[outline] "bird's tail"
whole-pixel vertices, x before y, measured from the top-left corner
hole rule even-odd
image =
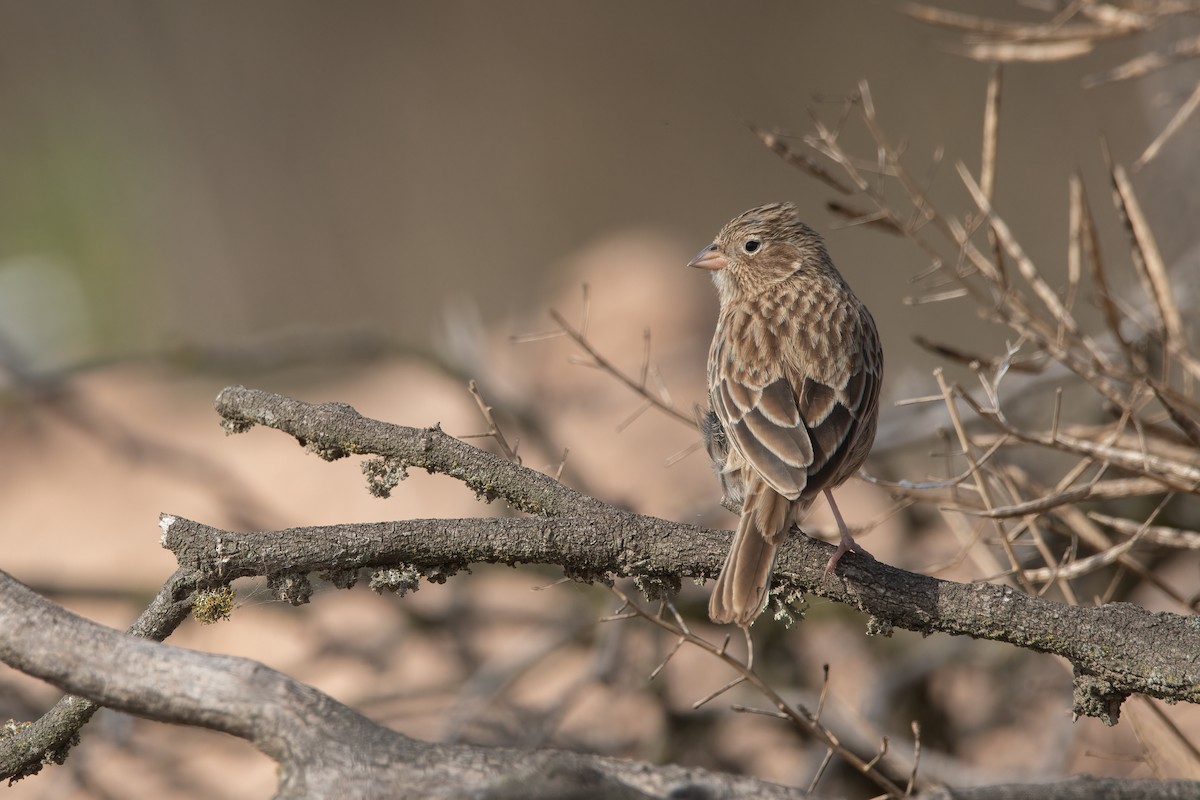
[[[718,577],[710,599],[709,616],[717,624],[735,623],[748,628],[766,607],[772,572],[778,547],[792,521],[793,502],[769,487],[755,475],[749,482],[740,521],[726,560]]]

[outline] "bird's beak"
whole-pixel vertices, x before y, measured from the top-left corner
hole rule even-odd
[[[716,242],[702,249],[688,264],[689,267],[713,271],[721,270],[728,266],[728,259],[718,250]]]

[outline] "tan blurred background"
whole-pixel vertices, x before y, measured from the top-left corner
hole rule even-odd
[[[330,3],[284,1],[251,3],[53,2],[0,6],[0,91],[4,112],[0,133],[0,248],[6,268],[30,260],[55,263],[64,272],[45,292],[70,291],[73,355],[92,358],[153,351],[167,345],[237,344],[286,330],[367,327],[419,345],[429,342],[450,303],[468,303],[492,322],[537,308],[546,294],[569,282],[561,265],[582,247],[623,230],[651,230],[695,250],[729,217],[757,203],[786,198],[800,202],[812,224],[829,232],[835,257],[885,323],[892,352],[903,353],[914,314],[895,303],[919,263],[909,249],[860,231],[832,231],[819,188],[786,168],[747,131],[746,122],[805,132],[811,108],[830,118],[861,78],[871,81],[882,121],[909,143],[913,171],[926,175],[936,147],[945,146],[945,162],[934,177],[935,196],[961,197],[952,163],[961,159],[977,171],[985,67],[947,53],[952,38],[906,18],[891,3],[695,2]],[[1080,77],[1135,52],[1121,41],[1096,57],[1057,65],[1013,67],[1007,75],[997,204],[1045,262],[1060,257],[1065,243],[1066,193],[1061,178],[1076,167],[1099,176],[1098,133],[1107,134],[1118,159],[1131,160],[1147,142],[1134,85],[1117,85],[1082,93]],[[1012,3],[954,4],[1033,18]],[[1031,174],[1047,189],[1030,197]]]
[[[525,440],[526,464],[552,471],[568,447],[567,481],[649,513],[728,526],[732,518],[715,508],[713,479],[698,455],[663,465],[696,438],[686,427],[650,413],[612,435],[639,403],[604,375],[568,363],[572,348],[562,340],[511,345],[510,336],[549,328],[550,306],[578,319],[581,283],[590,285],[590,333],[621,366],[636,374],[647,327],[664,383],[682,410],[698,400],[715,302],[706,279],[682,267],[731,215],[763,202],[791,198],[827,237],[836,262],[878,318],[888,354],[887,400],[929,393],[933,360],[910,343],[914,333],[984,349],[1004,340],[967,306],[906,306],[922,256],[892,237],[842,224],[824,209],[829,193],[763,148],[746,123],[807,132],[812,112],[832,121],[861,78],[870,82],[879,115],[940,203],[966,210],[955,161],[977,173],[986,67],[952,55],[953,37],[908,19],[894,3],[712,2],[103,2],[0,3],[0,373],[6,403],[0,410],[0,567],[109,625],[125,625],[174,564],[157,546],[160,510],[232,527],[274,527],[396,517],[496,513],[450,482],[415,475],[386,503],[367,497],[356,465],[320,463],[270,431],[226,440],[209,405],[219,388],[235,381],[316,401],[349,401],[366,415],[463,434],[485,428],[463,384],[473,376]],[[382,695],[450,697],[422,711],[381,710],[376,717],[416,735],[439,738],[458,686],[441,685],[452,639],[400,658],[388,649],[416,625],[397,605],[412,604],[435,619],[490,580],[528,614],[550,613],[530,587],[555,576],[483,570],[404,600],[331,590],[298,612],[252,593],[231,624],[179,632],[180,644],[254,656],[368,709]],[[1061,281],[1066,243],[1067,175],[1081,169],[1095,208],[1110,214],[1098,136],[1106,135],[1117,161],[1132,162],[1159,128],[1173,90],[1129,83],[1081,91],[1081,77],[1132,57],[1146,42],[1131,39],[1074,62],[1009,67],[1004,88],[996,205],[1052,280]],[[175,732],[185,744],[171,747],[117,715],[100,715],[72,764],[18,785],[12,797],[267,796],[271,767],[246,748],[203,733]],[[1195,153],[1195,132],[1136,177],[1152,214],[1188,207],[1151,191]],[[55,693],[0,671],[0,717],[33,717]],[[659,743],[666,720],[633,745],[567,737],[565,743],[640,757],[689,760]],[[1091,721],[1053,728],[1063,743],[1057,768],[1101,769],[1083,755]],[[155,764],[162,776],[133,787],[103,774],[98,763]],[[708,764],[804,785],[805,775],[736,757]],[[1065,674],[1055,674],[1046,713],[1060,724],[1069,705]],[[973,2],[954,7],[1024,19],[1035,15],[1013,3]],[[502,662],[533,647],[518,635],[479,649]],[[229,751],[246,772],[245,783],[204,773]],[[876,553],[914,569],[933,559],[882,542]],[[609,600],[586,592],[572,601],[591,620]],[[680,681],[679,709],[707,691]],[[1189,243],[1166,235],[1162,246],[1173,261]],[[859,520],[887,505],[864,494]],[[1119,229],[1106,224],[1105,245],[1121,252]],[[626,676],[634,693],[654,660]],[[1011,650],[983,648],[981,660],[1010,658]],[[522,413],[540,418],[532,433],[513,420]],[[373,667],[345,653],[369,649]]]

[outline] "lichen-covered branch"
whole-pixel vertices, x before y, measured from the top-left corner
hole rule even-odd
[[[63,763],[69,751],[77,742],[78,731],[89,721],[100,705],[89,699],[68,694],[37,720],[22,725],[0,737],[0,780],[15,780],[36,774],[45,763]],[[179,569],[169,578],[151,603],[139,616],[127,632],[133,636],[158,641],[165,639],[186,619],[192,608],[191,600],[195,587],[191,572]],[[23,621],[18,616],[6,621],[0,615],[0,632]],[[0,646],[4,646],[7,639],[0,634]]]
[[[163,543],[177,555],[180,568],[129,632],[147,639],[163,639],[187,616],[196,590],[223,586],[241,576],[266,576],[279,597],[299,604],[310,597],[309,574],[314,572],[342,587],[353,585],[361,570],[373,570],[373,586],[404,591],[425,579],[442,580],[471,563],[539,563],[561,566],[571,577],[592,582],[630,576],[651,591],[676,590],[682,579],[714,577],[727,549],[729,533],[631,513],[581,494],[540,473],[516,465],[432,429],[415,429],[364,418],[346,404],[311,405],[269,393],[239,387],[222,391],[217,406],[233,430],[244,430],[254,423],[287,432],[326,458],[351,452],[379,456],[397,479],[407,465],[458,478],[485,498],[502,497],[516,508],[541,512],[531,517],[416,520],[314,527],[265,532],[231,532],[165,514]],[[1200,620],[1119,603],[1094,607],[1066,606],[993,584],[960,584],[911,573],[850,554],[833,577],[824,573],[831,545],[796,535],[782,546],[776,572],[779,597],[802,591],[855,607],[870,616],[872,631],[886,633],[894,627],[996,640],[1069,659],[1076,673],[1074,711],[1115,722],[1123,698],[1136,692],[1163,699],[1200,702]],[[0,739],[0,777],[32,775],[45,760],[61,759],[96,707],[91,701],[69,696],[40,720]],[[0,640],[11,642],[19,616],[0,621]],[[370,483],[389,469],[367,473]]]
[[[730,534],[626,512],[574,492],[541,474],[519,467],[439,432],[370,421],[345,405],[313,406],[269,393],[239,387],[223,390],[217,401],[218,412],[239,426],[251,421],[284,431],[325,451],[337,442],[355,442],[354,451],[412,463],[417,453],[424,468],[458,477],[474,487],[474,476],[490,475],[502,496],[518,508],[555,508],[554,516],[510,519],[418,520],[235,534],[177,518],[168,528],[165,540],[185,568],[198,571],[209,584],[244,575],[327,570],[342,571],[399,564],[453,571],[471,562],[556,564],[585,581],[630,576],[676,585],[683,577],[713,577],[723,558]],[[850,558],[834,577],[823,573],[831,546],[796,535],[783,546],[776,566],[781,595],[797,589],[854,606],[872,617],[872,628],[883,631],[896,627],[928,633],[940,632],[999,641],[1068,658],[1076,672],[1075,712],[1115,722],[1121,701],[1134,691],[1165,699],[1200,702],[1200,618],[1152,612],[1125,603],[1095,607],[1067,606],[991,584],[959,584],[923,576],[860,558]],[[539,499],[531,504],[527,491]]]
[[[437,426],[421,429],[400,426],[362,417],[350,405],[334,403],[311,405],[278,395],[235,386],[224,389],[216,399],[215,406],[229,432],[240,432],[256,424],[271,427],[292,435],[307,449],[330,461],[353,454],[378,455],[383,460],[366,464],[371,491],[385,497],[406,474],[407,468],[416,467],[460,479],[481,497],[490,501],[501,497],[516,509],[527,513],[557,516],[595,508],[599,502],[558,482],[544,474],[496,457],[485,462],[477,458],[478,448],[446,434]]]
[[[570,796],[646,798],[689,797],[766,798],[804,798],[804,791],[699,769],[656,765],[554,750],[526,750],[423,743],[382,727],[332,698],[254,661],[178,648],[121,633],[65,611],[0,571],[0,661],[105,706],[156,720],[206,727],[246,739],[280,764],[280,783],[275,798],[395,797],[400,798],[550,798]]]

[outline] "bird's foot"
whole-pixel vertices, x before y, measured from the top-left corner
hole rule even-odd
[[[832,574],[835,570],[837,565],[844,554],[852,551],[859,555],[871,560],[875,560],[874,556],[856,542],[853,538],[847,531],[843,531],[838,547],[828,561],[824,571],[826,575]]]

